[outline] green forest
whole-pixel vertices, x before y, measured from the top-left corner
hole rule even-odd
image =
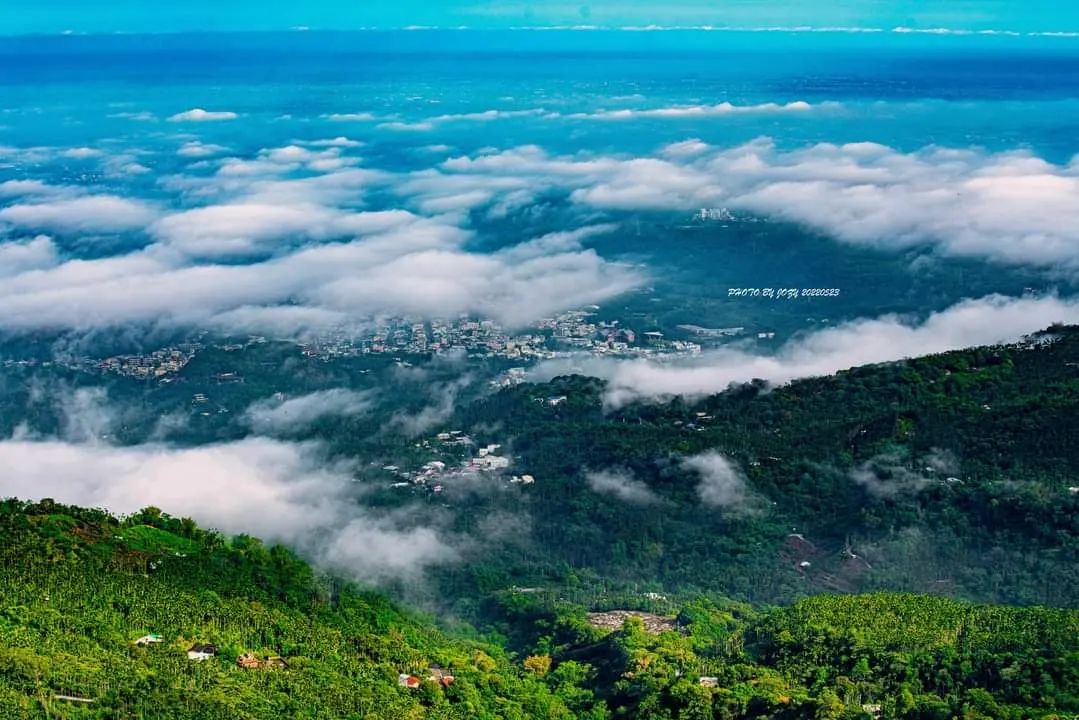
[[[545,595],[509,590],[492,598],[493,629],[486,634],[439,631],[431,619],[401,610],[383,597],[320,574],[281,547],[267,547],[251,536],[227,538],[151,508],[121,520],[96,510],[6,500],[0,508],[3,571],[0,581],[0,703],[11,718],[800,718],[1018,719],[1067,717],[1079,710],[1079,611],[989,606],[915,594],[822,595],[773,610],[717,598],[699,598],[663,614],[630,614],[619,627],[597,627],[583,607]],[[282,666],[240,667],[238,659],[283,658]],[[210,645],[215,653],[202,661],[188,658],[187,650]],[[415,688],[399,685],[401,674],[417,680]]]
[[[266,547],[254,537],[226,538],[152,509],[119,521],[99,511],[42,503],[33,507],[9,500],[1,508],[3,571],[0,586],[0,705],[14,718],[478,718],[574,717],[543,681],[514,667],[506,653],[491,643],[447,638],[427,621],[404,612],[382,597],[321,576],[282,547]],[[242,669],[235,662],[241,654],[286,658],[288,668]],[[445,687],[427,680],[432,664],[451,670],[456,681]],[[207,661],[191,661],[185,653],[197,644],[213,644],[217,654]],[[413,675],[422,681],[416,690],[398,687],[399,674]],[[151,634],[162,639],[140,648],[134,641]]]
[[[604,409],[602,381],[580,377],[557,378],[546,385],[522,385],[465,407],[456,421],[481,437],[509,438],[519,466],[539,479],[514,501],[530,509],[534,544],[501,550],[489,564],[472,568],[480,583],[533,585],[551,582],[611,593],[624,591],[715,592],[749,602],[787,603],[811,593],[903,590],[943,594],[989,603],[1079,605],[1079,331],[1057,328],[1024,344],[966,350],[853,370],[773,388],[751,383],[705,399]],[[711,507],[699,497],[698,477],[681,459],[712,450],[723,454],[742,480],[743,496],[736,507]],[[634,478],[649,489],[654,501],[635,504],[592,491],[585,479],[587,471],[612,469]],[[552,395],[568,398],[554,407],[543,401]]]

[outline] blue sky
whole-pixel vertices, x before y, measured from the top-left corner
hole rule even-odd
[[[256,5],[247,0],[186,0],[182,2],[148,3],[144,0],[38,0],[32,4],[10,1],[0,2],[0,34],[74,32],[168,32],[194,30],[268,30],[304,26],[331,29],[420,25],[487,27],[578,24],[621,25],[695,25],[700,24],[754,26],[788,25],[892,27],[896,26],[1043,31],[1079,31],[1079,5],[1071,0],[807,0],[780,2],[773,0],[594,0],[537,2],[477,0],[311,0],[301,3],[294,0],[263,0]]]

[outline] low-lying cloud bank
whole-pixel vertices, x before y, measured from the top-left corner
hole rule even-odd
[[[0,442],[0,495],[32,500],[48,497],[63,503],[106,508],[117,513],[129,513],[153,504],[176,516],[190,516],[202,524],[230,533],[245,533],[289,545],[319,564],[361,579],[376,582],[417,579],[428,568],[458,560],[462,551],[443,531],[404,511],[376,514],[359,506],[350,466],[325,459],[316,445],[285,442],[263,438],[251,438],[236,442],[183,449],[157,444],[121,448],[92,443],[77,443],[55,440],[33,441],[13,439]]]
[[[820,144],[786,152],[766,138],[731,148],[719,148],[694,139],[666,146],[655,156],[630,158],[592,155],[552,156],[539,147],[529,146],[448,159],[436,173],[422,173],[402,188],[428,203],[443,198],[458,198],[461,204],[488,205],[506,197],[562,190],[578,205],[610,210],[693,210],[712,207],[729,207],[811,227],[843,241],[895,251],[928,244],[944,255],[981,258],[1007,264],[1038,266],[1079,274],[1079,162],[1056,165],[1025,151],[989,153],[980,150],[931,147],[909,154],[876,143]]]
[[[336,417],[352,417],[366,414],[374,407],[375,399],[372,392],[335,388],[289,398],[283,396],[269,398],[255,402],[245,411],[244,420],[257,434],[284,435],[303,431],[322,419]]]
[[[604,495],[629,504],[647,506],[663,504],[665,501],[654,492],[646,483],[624,470],[603,470],[586,472],[585,478],[589,488],[597,494]]]
[[[718,118],[740,115],[762,115],[810,112],[816,110],[834,110],[841,107],[840,103],[830,102],[815,104],[799,100],[784,103],[768,102],[756,104],[740,105],[727,102],[712,104],[681,105],[604,109],[586,112],[575,112],[567,113],[540,108],[512,110],[496,110],[440,115],[413,121],[389,120],[378,125],[379,129],[421,132],[434,130],[439,126],[452,123],[483,123],[511,119],[536,118],[547,120],[601,120],[608,121],[646,119],[691,119]]]
[[[770,102],[752,105],[738,105],[726,102],[709,105],[678,105],[663,107],[624,108],[581,113],[574,113],[557,117],[567,117],[571,119],[606,120],[661,119],[685,119],[718,118],[738,115],[804,113],[820,109],[836,109],[840,107],[839,103],[829,102],[815,105],[804,101],[793,101],[785,103]]]
[[[797,337],[784,345],[775,355],[759,355],[739,347],[708,352],[690,362],[659,363],[645,360],[618,361],[591,357],[547,362],[537,367],[536,377],[547,378],[574,372],[603,378],[609,382],[604,401],[612,408],[635,401],[660,399],[676,395],[696,397],[725,391],[729,386],[759,379],[778,385],[800,378],[828,375],[855,366],[885,362],[968,347],[1014,341],[1056,323],[1079,323],[1079,299],[1050,297],[1016,299],[996,295],[960,303],[917,322],[895,315],[857,320]]]
[[[638,286],[644,277],[636,268],[607,261],[578,242],[564,243],[556,253],[528,255],[527,251],[480,253],[464,249],[470,234],[450,224],[411,216],[356,214],[349,221],[355,228],[366,224],[372,231],[350,241],[305,245],[276,256],[245,263],[197,262],[161,244],[127,254],[91,260],[66,260],[42,267],[50,257],[44,244],[0,245],[13,264],[34,264],[24,272],[0,270],[0,328],[23,330],[36,328],[83,329],[146,322],[288,332],[384,314],[414,314],[444,318],[469,311],[514,327],[563,308],[597,303]],[[252,228],[244,242],[257,241],[249,207],[243,207],[233,220]],[[189,245],[201,236],[189,233],[182,242]]]
[[[224,156],[225,147],[183,137],[180,156],[193,159],[183,172],[158,178],[157,186],[175,197],[147,200],[37,180],[13,180],[0,183],[0,278],[0,330],[87,330],[132,324],[191,325],[221,330],[293,333],[358,322],[382,315],[453,316],[462,312],[485,316],[514,327],[559,310],[603,301],[641,284],[641,271],[603,258],[582,244],[590,235],[613,230],[613,225],[586,225],[577,232],[555,234],[559,242],[521,237],[522,245],[495,252],[479,250],[459,201],[414,204],[419,212],[401,207],[367,208],[365,195],[402,182],[402,176],[359,167],[361,143],[340,137],[265,148],[248,157]],[[12,159],[30,164],[64,156],[59,148],[12,149]],[[86,259],[72,254],[71,245],[88,245],[100,236],[117,252]],[[218,119],[217,114],[190,111],[176,121]],[[118,157],[104,153],[86,159],[106,166]]]
[[[585,244],[590,236],[612,230],[611,216],[624,211],[685,211],[724,206],[807,226],[843,241],[895,251],[928,245],[943,255],[979,258],[1079,277],[1079,163],[1052,164],[1025,151],[994,153],[933,147],[909,154],[874,143],[822,144],[786,151],[766,139],[724,149],[690,138],[643,157],[584,154],[557,157],[533,145],[450,158],[431,168],[407,173],[364,169],[357,144],[343,137],[264,148],[245,158],[220,155],[226,148],[183,137],[190,161],[183,172],[158,178],[154,200],[31,179],[0,182],[0,278],[0,329],[93,329],[140,323],[288,333],[386,314],[442,317],[471,312],[515,327],[562,309],[603,302],[643,283],[642,270],[603,258]],[[552,197],[569,200],[581,226],[494,252],[482,251],[470,224],[473,213],[495,219],[548,208]],[[754,112],[804,112],[815,107],[796,102],[745,107],[722,105],[630,110],[647,117]],[[53,148],[5,149],[15,164],[29,167],[71,151]],[[85,162],[107,168],[141,155],[135,149],[119,154],[76,148]],[[118,252],[88,259],[73,258],[71,245],[92,246],[100,235]],[[437,122],[484,121],[504,114],[487,112],[434,118]]]
[[[145,202],[109,195],[90,195],[71,197],[55,197],[53,193],[47,196],[32,198],[30,202],[22,202],[0,209],[0,229],[6,224],[60,233],[111,233],[140,230],[157,217],[157,211]]]

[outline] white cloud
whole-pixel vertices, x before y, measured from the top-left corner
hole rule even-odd
[[[369,186],[390,181],[388,175],[380,171],[340,166],[354,159],[338,157],[340,150],[312,155],[308,162],[280,162],[281,154],[276,154],[271,149],[262,151],[255,159],[225,158],[217,162],[217,172],[212,175],[190,175],[168,176],[161,180],[162,187],[180,193],[190,201],[224,204],[235,202],[256,202],[280,205],[303,204],[331,207],[335,205],[355,206]],[[331,162],[335,167],[323,168],[323,162]]]
[[[207,328],[229,333],[267,333],[277,337],[304,338],[317,334],[321,329],[350,327],[356,324],[356,318],[347,313],[330,309],[295,305],[241,305],[234,308],[222,310],[203,321]]]
[[[502,119],[509,119],[531,117],[547,115],[547,111],[541,108],[535,109],[511,110],[490,110],[475,112],[439,115],[429,119],[430,122],[440,123],[455,122],[489,122]]]
[[[488,204],[527,188],[531,197],[553,188],[566,193],[577,203],[602,209],[691,211],[703,207],[725,206],[808,226],[846,242],[894,250],[925,244],[945,255],[982,258],[1006,264],[1041,266],[1079,274],[1079,162],[1056,166],[1025,151],[994,153],[931,147],[911,154],[873,143],[821,144],[785,152],[766,139],[727,149],[715,148],[694,140],[665,147],[657,157],[550,156],[540,148],[529,146],[446,160],[437,172],[418,173],[400,187],[422,204],[462,197],[469,208]]]
[[[593,492],[613,497],[623,502],[638,505],[653,505],[663,503],[662,499],[654,493],[648,485],[625,471],[604,470],[585,473],[585,477],[589,487]]]
[[[51,238],[40,235],[28,240],[0,243],[0,277],[7,277],[28,271],[46,268],[55,265],[58,260],[57,250]]]
[[[44,270],[13,275],[0,284],[0,327],[16,329],[109,327],[127,323],[206,324],[218,326],[234,320],[247,330],[260,319],[276,327],[303,322],[397,314],[449,317],[462,312],[477,313],[515,326],[560,309],[602,301],[638,285],[643,277],[633,268],[605,261],[591,250],[575,250],[563,240],[562,251],[549,256],[518,258],[510,251],[485,255],[464,249],[471,235],[454,226],[401,214],[363,213],[335,217],[325,231],[371,232],[352,241],[297,248],[251,264],[192,264],[188,252],[222,253],[221,232],[251,219],[246,211],[236,217],[215,212],[156,228],[164,243],[126,255],[90,260],[70,260]],[[277,237],[282,226],[264,227],[257,218],[243,229],[257,238]],[[305,225],[303,232],[320,231]]]
[[[655,24],[637,25],[559,24],[555,25],[537,25],[515,26],[509,29],[517,31],[539,32],[552,31],[576,31],[580,32],[611,31],[634,33],[663,32],[767,33],[793,34],[797,33],[822,34],[878,34],[883,33],[970,36],[1025,37],[1071,38],[1079,37],[1079,32],[1069,31],[1023,31],[1004,28],[985,28],[939,27],[913,28],[906,26],[885,27],[873,26],[827,25],[820,26],[806,25],[779,25],[765,26],[743,25],[703,25],[697,24],[665,25]],[[478,6],[475,12],[486,15],[502,15],[506,12],[501,7],[494,9],[490,6]],[[413,30],[430,30],[439,28],[417,26],[404,29]]]
[[[157,120],[157,116],[148,111],[139,111],[137,112],[122,112],[110,114],[108,117],[112,118],[125,119],[143,122],[153,122]]]
[[[121,161],[116,163],[106,163],[106,173],[112,177],[118,177],[147,174],[152,172],[151,168],[138,162]]]
[[[349,417],[365,414],[373,407],[374,401],[371,393],[339,388],[315,392],[291,398],[279,397],[265,399],[252,404],[245,413],[245,420],[255,432],[261,434],[284,435],[304,430],[320,420],[331,417]]]
[[[210,143],[205,143],[196,140],[184,143],[176,153],[182,157],[195,158],[203,158],[227,152],[227,148],[223,146]]]
[[[82,232],[92,233],[129,231],[141,229],[156,217],[157,211],[144,202],[110,195],[89,195],[75,198],[18,204],[0,209],[0,222],[27,228],[69,233]]]
[[[575,371],[608,379],[605,401],[614,408],[636,400],[662,398],[677,395],[693,397],[722,392],[730,386],[760,379],[778,385],[799,378],[829,375],[847,368],[970,347],[1014,341],[1058,322],[1079,323],[1079,299],[1041,298],[1011,298],[994,296],[964,301],[919,321],[895,315],[853,321],[793,338],[772,355],[758,355],[740,348],[711,351],[690,362],[659,363],[645,360],[622,361],[589,359],[545,363],[536,371],[543,378]]]
[[[754,498],[749,490],[745,476],[733,461],[717,451],[709,451],[682,459],[680,463],[683,468],[699,475],[697,494],[705,506],[720,508],[730,511],[742,512],[753,510]]]
[[[434,428],[452,416],[459,395],[475,381],[471,374],[465,374],[452,381],[426,386],[427,393],[434,398],[434,402],[413,413],[402,411],[396,412],[388,424],[408,437],[418,436]]]
[[[413,121],[392,120],[381,123],[376,127],[387,130],[425,132],[433,130],[438,126],[451,123],[485,123],[499,120],[535,117],[545,117],[550,118],[559,117],[558,113],[552,113],[540,108],[535,109],[509,110],[491,110],[463,113],[444,114]]]
[[[322,116],[325,119],[336,122],[370,122],[378,119],[377,116],[369,112],[353,112],[351,113],[335,113]]]
[[[57,194],[65,191],[65,189],[49,185],[39,180],[9,180],[0,183],[0,197],[16,197],[28,195],[36,195],[34,196]]]
[[[338,137],[306,141],[296,141],[297,144],[307,145],[313,147],[321,147],[356,148],[364,146],[363,141],[354,140],[344,136],[336,136]]]
[[[258,157],[283,166],[306,164],[309,168],[314,163],[332,161],[343,162],[340,153],[341,145],[334,145],[322,151],[313,150],[298,144],[292,144],[286,146],[261,150]],[[323,172],[329,168],[322,168]]]
[[[434,129],[435,124],[428,121],[407,122],[401,121],[391,121],[381,123],[376,126],[378,129],[402,131],[426,132]]]
[[[620,294],[638,285],[642,278],[634,269],[605,261],[591,250],[530,259],[519,263],[509,263],[498,256],[432,249],[403,256],[386,263],[378,272],[363,276],[342,276],[313,293],[325,305],[332,307],[367,307],[379,313],[395,313],[448,316],[462,312],[474,312],[512,326],[518,326],[562,308],[592,304]]]
[[[104,153],[97,149],[88,147],[77,147],[64,150],[59,154],[63,157],[70,159],[86,159],[101,157]]]
[[[662,150],[662,154],[667,156],[676,158],[685,157],[690,157],[702,154],[712,149],[710,145],[697,138],[693,138],[688,140],[672,143],[665,146]]]
[[[62,434],[65,439],[76,442],[97,443],[105,439],[115,424],[115,413],[108,403],[107,390],[101,387],[83,387],[70,392],[64,392],[59,399],[59,407],[62,426]]]
[[[940,448],[932,448],[929,454],[923,457],[920,461],[927,472],[937,473],[949,475],[954,475],[960,472],[960,464],[958,459],[952,451]]]
[[[188,254],[203,257],[220,257],[288,247],[278,242],[290,238],[325,239],[383,232],[417,222],[416,216],[404,211],[352,213],[312,204],[285,205],[252,202],[208,206],[170,215],[160,219],[150,229],[150,233],[161,241]]]
[[[219,121],[235,120],[239,117],[237,113],[229,111],[209,111],[202,108],[194,108],[189,110],[177,113],[167,118],[171,122],[196,122]]]
[[[499,252],[499,257],[513,263],[555,255],[559,253],[578,251],[582,241],[598,236],[614,232],[619,226],[613,223],[605,223],[578,228],[573,230],[552,232],[535,239],[520,243]]]
[[[427,568],[455,563],[461,558],[463,549],[453,544],[435,528],[423,526],[397,526],[394,515],[384,518],[365,518],[353,520],[332,536],[329,542],[321,549],[320,561],[328,566],[341,569],[363,578],[370,578],[376,581],[398,578],[414,579]]]
[[[568,114],[564,116],[573,119],[606,120],[710,118],[738,115],[764,114],[804,113],[819,109],[834,109],[839,107],[838,103],[826,103],[814,105],[804,101],[793,101],[786,103],[776,103],[772,102],[753,105],[737,105],[727,102],[710,105],[675,106],[654,108],[628,108]],[[562,117],[556,113],[553,117]]]
[[[1079,163],[1055,166],[1028,154],[930,149],[908,155],[873,143],[816,146],[783,152],[766,140],[721,150],[694,140],[665,147],[656,157],[552,156],[534,146],[447,159],[437,169],[398,175],[351,167],[346,145],[315,146],[297,143],[261,151],[254,157],[207,162],[217,173],[163,178],[161,187],[180,193],[190,209],[165,215],[143,202],[109,195],[79,195],[80,190],[24,181],[2,188],[21,201],[0,211],[0,223],[31,229],[96,233],[147,229],[157,243],[132,255],[64,263],[36,274],[18,273],[0,288],[0,326],[32,327],[38,321],[82,327],[153,318],[163,322],[282,321],[387,313],[478,312],[515,325],[573,304],[600,302],[635,286],[643,279],[637,269],[606,261],[571,241],[562,247],[525,244],[496,254],[466,251],[470,234],[454,226],[470,211],[484,208],[493,218],[560,191],[580,205],[598,209],[686,210],[725,205],[813,226],[846,241],[896,249],[929,242],[944,253],[1079,271]],[[386,190],[395,193],[418,212],[440,215],[429,221],[403,211],[359,212],[360,200]],[[260,258],[256,264],[232,265],[241,256]],[[232,258],[229,264],[204,264],[214,258]],[[325,248],[311,244],[345,241]],[[218,204],[198,207],[210,197]]]
[[[358,578],[375,581],[399,578],[414,579],[427,568],[458,560],[460,551],[436,528],[416,522],[404,512],[381,514],[359,506],[350,466],[324,459],[316,446],[251,438],[238,442],[182,449],[159,444],[120,448],[97,444],[15,440],[0,441],[0,495],[30,499],[51,498],[63,503],[106,508],[114,512],[129,513],[153,504],[176,516],[190,516],[202,524],[230,533],[246,533],[292,546],[311,559]]]

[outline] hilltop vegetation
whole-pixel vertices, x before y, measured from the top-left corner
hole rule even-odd
[[[380,597],[318,574],[280,547],[267,548],[252,537],[225,538],[151,508],[121,521],[96,510],[9,501],[0,506],[0,530],[4,538],[0,584],[0,707],[12,718],[632,718],[637,719],[868,718],[1003,720],[1054,717],[1079,710],[1079,615],[1077,611],[979,606],[933,597],[895,594],[815,597],[784,609],[766,610],[720,599],[687,601],[652,635],[636,616],[614,631],[590,625],[583,609],[544,593],[500,592],[491,619],[519,651],[512,654],[494,642],[452,638]],[[243,669],[235,662],[243,653],[286,658],[286,669]],[[215,644],[217,656],[197,663],[184,654],[194,642]],[[448,686],[426,680],[432,664],[455,676]],[[397,686],[401,672],[420,678],[415,690]],[[140,648],[133,641],[152,632],[162,640]]]
[[[786,609],[761,610],[728,601],[694,600],[676,610],[677,631],[649,634],[640,619],[629,619],[620,631],[608,634],[587,624],[579,608],[516,595],[503,598],[507,620],[542,630],[532,651],[552,660],[557,674],[589,677],[615,718],[723,718],[882,718],[993,720],[1057,717],[1078,708],[1079,615],[1076,611],[974,605],[931,596],[882,593],[857,596],[823,595],[801,601]]]
[[[282,547],[268,548],[252,537],[227,538],[151,509],[120,521],[101,512],[45,503],[30,506],[7,500],[0,509],[0,699],[5,718],[393,718],[573,718],[543,683],[511,665],[504,652],[489,643],[451,640],[425,621],[405,613],[384,598],[319,575]],[[246,652],[287,658],[289,669],[245,670],[235,666],[236,657]],[[203,663],[187,659],[186,651],[195,643],[216,645],[219,656]],[[445,687],[426,681],[431,663],[453,672],[456,681]],[[397,687],[399,673],[416,675],[424,682],[415,690]],[[139,648],[133,641],[152,632],[163,641]],[[63,700],[56,696],[88,699],[93,703]]]

